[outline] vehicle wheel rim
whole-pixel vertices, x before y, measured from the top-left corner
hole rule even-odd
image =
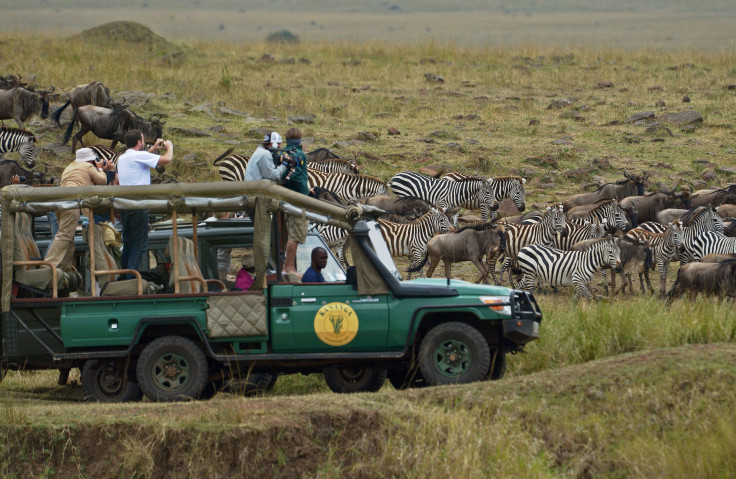
[[[366,372],[364,369],[345,368],[340,370],[340,373],[344,380],[348,382],[354,383],[362,380]]]
[[[104,365],[99,369],[96,382],[99,389],[104,395],[112,397],[116,396],[121,393],[124,387],[124,381],[116,364],[111,362]]]
[[[158,386],[166,390],[177,390],[183,388],[187,383],[191,377],[191,373],[189,364],[183,356],[172,353],[161,355],[153,366],[153,375]]]
[[[440,344],[435,350],[434,359],[435,365],[442,374],[448,377],[455,377],[459,376],[465,372],[471,367],[472,361],[472,356],[470,350],[466,344],[461,341],[455,340],[449,340]]]

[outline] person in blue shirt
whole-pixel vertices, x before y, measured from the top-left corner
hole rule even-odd
[[[325,249],[321,247],[317,247],[312,250],[311,257],[311,265],[302,276],[302,283],[320,283],[325,282],[325,278],[321,273],[322,269],[326,266],[328,259],[328,255]]]

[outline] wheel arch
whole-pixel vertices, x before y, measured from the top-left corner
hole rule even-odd
[[[496,347],[501,345],[503,341],[502,332],[498,321],[481,319],[471,311],[449,312],[451,311],[428,311],[419,318],[419,323],[413,341],[412,348],[414,352],[425,335],[433,328],[443,323],[451,322],[458,322],[466,324],[475,328],[481,333],[491,348]]]

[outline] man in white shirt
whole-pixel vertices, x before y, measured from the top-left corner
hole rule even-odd
[[[169,164],[173,157],[173,143],[168,140],[157,139],[155,143],[149,150],[145,151],[145,140],[141,130],[132,130],[127,132],[124,139],[128,150],[119,157],[117,165],[119,182],[121,186],[140,185],[150,185],[150,169]],[[129,269],[140,270],[143,256],[147,252],[148,230],[148,210],[121,210],[121,216],[123,231],[123,247],[121,263],[122,269]],[[155,154],[163,145],[167,151],[162,155]]]

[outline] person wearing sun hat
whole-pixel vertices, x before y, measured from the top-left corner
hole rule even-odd
[[[287,165],[283,164],[276,166],[273,161],[273,155],[269,148],[278,149],[283,140],[277,132],[273,132],[265,136],[262,145],[259,145],[252,155],[248,162],[245,173],[245,181],[267,179],[281,184],[288,168]]]
[[[105,163],[97,157],[94,151],[88,147],[77,150],[75,160],[63,171],[60,182],[61,187],[89,186],[94,185],[104,185],[108,182],[105,171],[114,168],[112,162]],[[78,208],[70,210],[60,210],[56,213],[58,218],[59,228],[55,237],[45,256],[45,260],[50,262],[63,271],[67,272],[72,271],[74,251],[74,236],[81,212]]]

